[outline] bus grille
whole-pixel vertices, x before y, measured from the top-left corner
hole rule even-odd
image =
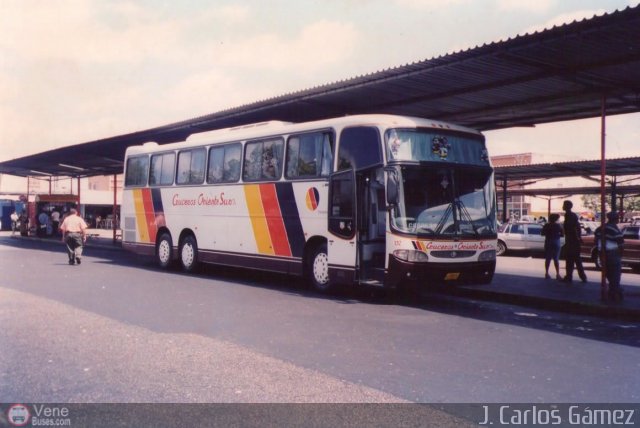
[[[465,258],[474,256],[476,253],[476,251],[468,250],[461,251],[433,251],[429,254],[435,258],[449,258],[447,259],[456,258]]]

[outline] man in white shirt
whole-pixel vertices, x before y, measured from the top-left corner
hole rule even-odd
[[[18,213],[17,215],[16,211],[13,211],[10,217],[11,221],[11,224],[12,232],[11,236],[14,236],[17,228],[17,224],[19,219]]]
[[[60,228],[63,234],[62,241],[66,243],[70,265],[81,264],[81,260],[83,245],[86,241],[86,230],[88,226],[83,219],[79,216],[75,208],[71,208],[70,213],[64,220]]]

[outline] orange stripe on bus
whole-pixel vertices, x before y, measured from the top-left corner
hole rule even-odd
[[[151,189],[145,188],[147,189],[142,189],[142,198],[144,207],[144,211],[149,234],[149,242],[156,242],[157,228],[155,220],[155,213],[151,193]]]
[[[246,201],[257,246],[258,252],[262,254],[274,254],[274,250],[271,244],[270,235],[261,199],[259,185],[245,185],[244,188]]]
[[[144,204],[143,202],[142,189],[133,189],[133,195],[135,211],[136,223],[141,242],[150,242],[149,237],[148,226],[146,221]]]
[[[307,191],[306,199],[306,203],[309,210],[314,211],[317,207],[317,202],[315,197],[315,193],[313,192],[313,188],[312,188]]]
[[[273,247],[276,255],[285,256],[291,256],[291,252],[284,223],[277,196],[275,184],[260,184],[260,192],[265,215]]]

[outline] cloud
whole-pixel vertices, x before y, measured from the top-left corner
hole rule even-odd
[[[0,128],[0,138],[3,142],[1,157],[5,159],[52,148],[148,128],[201,115],[270,97],[305,86],[310,79],[324,80],[321,72],[351,60],[361,39],[351,23],[321,19],[281,33],[270,32],[257,24],[261,17],[254,9],[235,5],[198,10],[162,7],[144,8],[137,2],[122,1],[106,2],[86,0],[68,0],[62,3],[30,0],[5,0],[0,22],[0,118],[11,125]]]
[[[555,3],[555,0],[498,0],[498,7],[500,10],[511,11],[515,10],[518,11],[525,11],[529,12],[538,13],[546,12],[552,9]]]
[[[353,54],[359,39],[358,33],[351,24],[331,21],[321,20],[304,27],[297,35],[289,38],[273,33],[261,33],[238,39],[213,47],[210,54],[211,62],[219,65],[255,69],[286,70],[296,70],[304,72],[340,62],[346,60]]]
[[[470,0],[395,0],[395,3],[401,7],[423,10],[433,10],[431,11],[442,10],[448,8],[454,5],[470,3]]]
[[[586,18],[587,19],[594,17],[596,15],[601,15],[607,12],[603,9],[590,10],[586,9],[562,14],[556,16],[539,25],[532,26],[524,30],[523,33],[531,33],[544,30],[555,26],[559,26],[576,21],[580,21]]]
[[[134,62],[150,56],[161,58],[167,52],[171,52],[176,46],[175,34],[180,32],[182,23],[175,20],[166,20],[149,10],[143,10],[134,3],[124,2],[109,2],[107,6],[84,0],[68,0],[63,3],[42,1],[24,0],[3,3],[3,12],[0,16],[0,26],[2,33],[0,40],[0,48],[16,54],[25,60],[48,58],[87,62],[110,63],[116,61]]]

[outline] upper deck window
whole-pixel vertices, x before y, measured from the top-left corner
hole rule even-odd
[[[125,186],[146,186],[149,169],[149,158],[146,154],[141,156],[132,156],[127,159],[126,167]]]
[[[392,129],[387,131],[385,135],[387,158],[390,161],[428,161],[461,163],[484,166],[489,166],[489,158],[482,135],[467,134],[426,128],[424,129]]]
[[[198,148],[200,149],[187,150],[179,152],[178,157],[177,177],[176,182],[181,185],[190,184],[201,184],[204,182],[205,170],[206,152],[204,148]]]
[[[382,164],[382,157],[380,145],[380,137],[377,129],[372,127],[354,127],[343,130],[340,138],[338,158],[338,170],[345,170],[351,168],[358,170],[377,165]]]

